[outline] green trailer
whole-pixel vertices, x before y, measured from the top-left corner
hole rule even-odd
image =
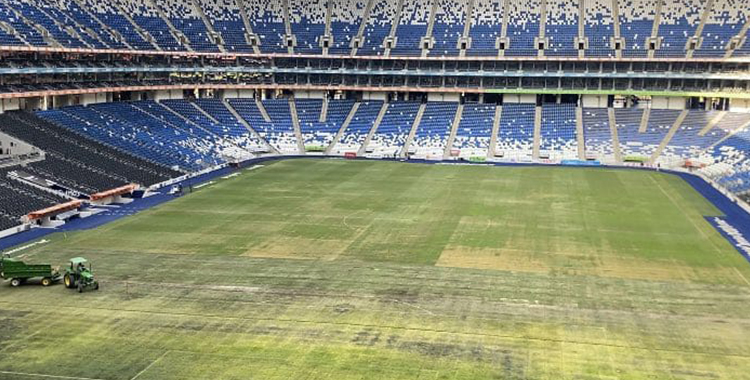
[[[10,285],[16,287],[21,285],[32,279],[41,279],[40,283],[44,286],[48,286],[60,280],[62,276],[60,275],[59,270],[48,264],[27,264],[20,260],[11,258],[7,255],[0,255],[0,275],[3,279],[10,280]]]

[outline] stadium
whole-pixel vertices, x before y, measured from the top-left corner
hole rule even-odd
[[[0,379],[137,380],[230,379],[750,379],[750,19],[749,0],[0,0]]]

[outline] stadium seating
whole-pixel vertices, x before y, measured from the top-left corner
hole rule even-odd
[[[590,57],[613,57],[615,54],[612,44],[612,38],[614,38],[614,26],[615,22],[612,9],[608,0],[582,0],[581,3],[584,8],[584,33],[588,40],[588,47],[585,51],[585,56]]]
[[[322,54],[319,38],[325,35],[325,26],[328,0],[308,0],[290,2],[290,19],[291,29],[297,41],[297,45],[294,51],[303,54]]]
[[[383,101],[361,101],[339,139],[332,144],[355,105],[353,100],[291,99],[282,98],[262,100],[233,98],[228,100],[212,99],[122,102],[66,107],[37,113],[45,120],[30,121],[15,113],[0,117],[0,130],[40,147],[50,156],[50,160],[29,166],[29,171],[83,192],[92,192],[130,182],[151,184],[188,172],[266,152],[266,142],[283,154],[300,154],[300,144],[316,152],[330,149],[331,155],[361,151],[368,134],[373,133],[365,152],[380,158],[406,154],[404,148],[422,105],[424,110],[409,146],[409,153],[419,158],[438,158],[443,156],[459,104],[455,102],[392,101],[386,105],[386,111],[374,132],[373,128],[383,105]],[[610,110],[615,116],[621,158],[647,160],[656,157],[656,163],[669,167],[680,166],[687,160],[704,164],[702,172],[737,192],[750,191],[750,114],[690,109],[660,154],[654,156],[683,110],[650,109],[646,118],[644,108],[584,108],[582,121],[585,158],[614,164],[615,153],[609,117]],[[580,158],[575,103],[546,103],[541,106],[539,157],[555,161]],[[537,107],[531,103],[504,103],[499,120],[495,154],[505,160],[526,161],[531,159],[534,148],[534,126]],[[450,149],[458,149],[461,157],[484,157],[488,155],[497,106],[493,104],[465,103]],[[302,140],[298,145],[290,102],[294,102]],[[81,178],[73,173],[94,173]],[[255,135],[245,125],[255,130],[260,136]],[[232,111],[244,119],[238,121]],[[163,169],[170,166],[179,171]],[[325,118],[320,119],[325,106]]]
[[[316,147],[328,147],[331,143],[343,124],[349,113],[353,105],[353,101],[341,100],[332,100],[328,101],[328,107],[325,121],[319,121],[323,106],[323,100],[319,99],[297,99],[296,104],[297,113],[300,123],[300,127],[305,146]]]
[[[416,130],[412,141],[409,150],[419,157],[427,157],[429,156],[442,158],[446,144],[459,103],[451,102],[429,102],[425,108],[425,111]]]
[[[430,56],[457,56],[459,53],[458,44],[459,40],[463,35],[466,16],[466,6],[467,2],[458,0],[437,0],[436,14],[434,16],[434,21],[432,35],[435,40],[434,46],[430,51]]]
[[[542,123],[540,133],[540,152],[546,155],[551,159],[574,159],[578,158],[578,147],[576,127],[576,108],[575,104],[544,104],[542,108]]]
[[[651,110],[650,115],[645,130],[640,131],[644,109],[630,108],[632,109],[619,109],[615,112],[621,151],[624,156],[647,158],[651,156],[667,134],[669,130],[675,122],[681,111],[677,110]]]
[[[297,141],[293,128],[291,113],[287,99],[264,100],[263,105],[271,119],[266,121],[254,99],[230,99],[229,103],[238,113],[258,134],[279,151],[285,153],[299,153]]]
[[[496,154],[501,153],[506,158],[522,160],[531,159],[534,136],[535,104],[504,104],[503,107],[498,134],[496,150]]]
[[[479,156],[485,157],[489,148],[493,125],[497,106],[493,104],[466,104],[464,108],[454,141],[453,148],[460,149],[461,155],[466,157]]]
[[[520,1],[512,1],[508,3],[510,9],[506,12],[508,17],[507,32],[507,36],[510,40],[510,45],[505,51],[506,56],[536,56],[538,52],[538,46],[535,46],[535,38],[539,36],[540,14],[541,0]]]
[[[648,49],[647,39],[651,37],[654,21],[656,17],[656,2],[649,0],[626,0],[620,3],[620,12],[619,19],[621,36],[624,40],[625,45],[623,51],[625,57],[646,57],[648,54],[647,47]]]
[[[654,0],[627,0],[618,2],[619,17],[616,21],[610,0],[535,0],[524,2],[509,1],[491,0],[474,2],[469,15],[467,2],[452,0],[413,0],[401,2],[397,0],[373,0],[371,9],[366,16],[367,1],[322,0],[290,1],[287,20],[283,3],[269,0],[204,0],[186,1],[115,0],[111,2],[46,0],[8,0],[0,5],[0,21],[9,27],[0,29],[0,45],[62,46],[72,48],[109,48],[158,49],[174,51],[192,50],[206,52],[253,52],[250,36],[257,36],[260,52],[270,53],[321,54],[327,18],[330,11],[329,54],[349,55],[355,37],[362,33],[357,55],[383,55],[385,41],[395,25],[395,45],[391,51],[393,56],[418,56],[423,52],[422,37],[431,37],[435,39],[428,56],[457,56],[460,51],[458,44],[467,22],[471,42],[466,51],[468,56],[497,56],[499,46],[507,57],[534,57],[542,50],[549,57],[577,57],[582,47],[586,57],[611,57],[615,55],[615,24],[619,22],[623,56],[628,57],[647,57],[652,48],[656,57],[684,57],[689,50],[688,44],[698,31],[705,11],[707,16],[694,57],[721,57],[726,54],[731,40],[739,34],[746,21],[747,0],[716,0],[710,10],[705,9],[706,2],[701,0],[679,0],[665,2],[660,8]],[[734,49],[734,57],[750,55],[750,43]],[[581,16],[584,23],[581,29],[584,39],[578,40]],[[546,16],[545,25],[541,25],[543,9]],[[504,21],[507,34],[502,34]]]
[[[612,135],[607,108],[584,108],[583,113],[584,138],[585,144],[585,153],[587,158],[591,158],[599,160],[603,162],[612,160],[614,153],[612,142]]]
[[[577,56],[578,49],[575,44],[576,37],[578,36],[579,14],[578,9],[578,1],[562,0],[549,0],[546,2],[547,22],[545,28],[545,36],[549,41],[549,45],[545,50],[545,56]]]
[[[383,101],[368,101],[366,102],[361,102],[351,121],[343,133],[336,145],[337,152],[358,152],[372,128],[383,105]]]
[[[26,113],[9,113],[0,116],[0,131],[27,142],[46,152],[47,157],[51,156],[61,158],[88,169],[81,172],[84,177],[90,171],[115,175],[123,182],[140,184],[148,186],[167,180],[180,174],[161,166],[145,161],[85,138],[55,124]]]
[[[746,21],[746,12],[744,11],[748,6],[748,2],[744,0],[740,1],[736,0],[716,0],[705,22],[701,36],[702,40],[700,48],[694,52],[694,57],[723,57],[726,53],[726,48],[732,38],[738,34],[743,27]]]
[[[367,149],[375,153],[387,156],[391,156],[400,152],[410,132],[421,103],[404,101],[396,101],[389,104],[385,115],[377,129]]]
[[[366,23],[363,35],[363,42],[361,48],[357,50],[357,55],[382,55],[383,51],[383,45],[384,41],[389,34],[391,29],[392,20],[396,19],[398,0],[373,0],[374,4]]]
[[[25,185],[17,181],[12,180],[7,177],[7,172],[24,169],[21,167],[16,166],[0,169],[0,231],[15,227],[21,225],[21,217],[30,213],[68,201],[68,199],[63,198],[54,194]]]
[[[503,13],[503,0],[489,0],[487,1],[475,2],[469,31],[469,36],[471,39],[471,46],[467,53],[470,56],[495,56],[499,53],[496,47],[496,42],[501,33],[504,14]]]

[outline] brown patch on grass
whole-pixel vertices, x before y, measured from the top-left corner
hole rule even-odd
[[[713,281],[731,284],[743,284],[731,268],[721,267],[702,267],[696,268],[676,260],[665,260],[618,256],[604,252],[594,255],[562,251],[556,252],[543,252],[504,248],[479,248],[453,245],[444,250],[435,266],[538,273],[564,273],[572,275],[589,275],[614,278],[665,281],[701,282],[708,278]]]
[[[250,248],[241,256],[261,258],[307,259],[311,259],[334,260],[345,250],[350,242],[337,240],[314,239],[289,237],[270,240]]]

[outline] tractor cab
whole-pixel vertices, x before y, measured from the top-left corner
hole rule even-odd
[[[79,257],[71,259],[64,278],[64,283],[67,288],[76,288],[79,292],[83,292],[84,289],[90,289],[99,290],[99,283],[94,279],[93,271],[91,266],[85,258]]]

